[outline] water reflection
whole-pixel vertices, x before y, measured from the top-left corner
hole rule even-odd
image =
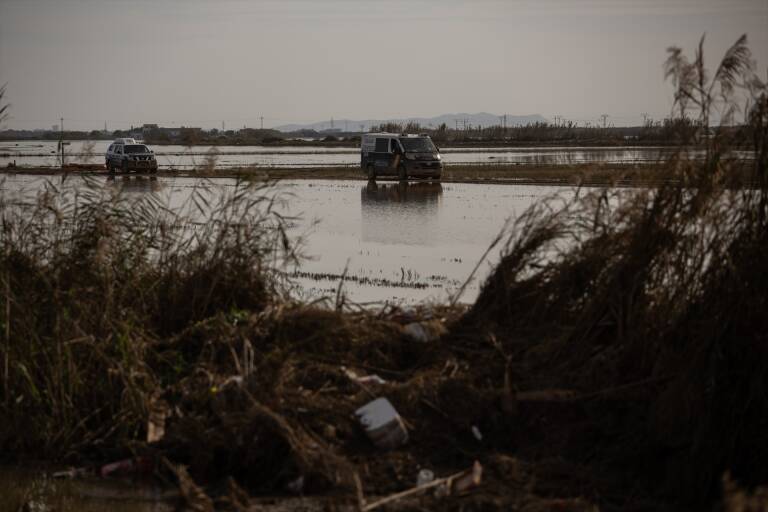
[[[107,185],[119,188],[121,192],[128,193],[135,193],[139,194],[144,193],[152,193],[160,191],[162,186],[157,177],[137,176],[121,176],[117,177],[113,176],[107,176]]]
[[[361,231],[362,241],[388,244],[433,245],[438,228],[439,213],[442,203],[443,188],[441,184],[433,182],[411,183],[407,182],[387,183],[378,183],[371,181],[361,188],[362,227]]]

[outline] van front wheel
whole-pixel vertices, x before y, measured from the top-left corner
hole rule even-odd
[[[375,180],[376,178],[376,172],[374,166],[370,163],[366,168],[367,172],[367,176],[369,180]]]
[[[407,180],[407,171],[404,165],[400,165],[398,169],[398,176],[401,181]]]

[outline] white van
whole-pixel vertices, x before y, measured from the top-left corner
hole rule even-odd
[[[382,133],[362,134],[361,143],[361,168],[367,175],[368,179],[374,180],[379,176],[391,175],[405,181],[410,177],[440,179],[443,166],[438,148],[434,145],[429,135]]]

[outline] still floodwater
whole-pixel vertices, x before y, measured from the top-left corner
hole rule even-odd
[[[311,299],[335,295],[342,275],[346,272],[343,290],[356,303],[385,302],[445,301],[460,288],[507,219],[518,215],[535,202],[554,193],[571,194],[571,189],[546,186],[377,182],[320,180],[281,181],[277,189],[287,199],[283,207],[286,213],[302,217],[293,230],[293,235],[306,235],[304,253],[308,258],[290,272],[298,287],[293,291],[298,298]],[[128,194],[156,194],[171,206],[182,204],[196,188],[203,187],[214,194],[224,193],[236,185],[233,179],[159,178],[127,177],[99,178],[104,187],[118,188]],[[5,176],[2,186],[3,194],[24,190],[29,192],[42,188],[46,178],[17,174]],[[472,302],[479,291],[479,284],[499,257],[496,253],[481,265],[477,277],[467,287],[461,298],[462,302]],[[77,186],[77,177],[67,181]],[[62,178],[50,177],[55,183]]]
[[[222,169],[248,166],[271,167],[305,167],[358,166],[360,162],[359,148],[232,146],[187,146],[153,146],[160,168],[165,169],[189,168],[203,165],[208,151],[216,151],[216,168]],[[585,163],[650,163],[669,153],[671,148],[645,147],[604,147],[454,148],[441,148],[441,154],[446,165],[476,164],[508,164],[563,165]],[[0,167],[5,167],[15,161],[17,165],[24,166],[55,167],[60,165],[56,141],[13,141],[0,143]],[[95,141],[92,148],[86,148],[86,141],[72,141],[65,153],[67,163],[102,163],[109,141]]]

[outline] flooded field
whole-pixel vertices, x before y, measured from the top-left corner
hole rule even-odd
[[[280,207],[286,214],[300,216],[292,229],[292,235],[305,237],[302,253],[307,257],[300,266],[285,270],[295,285],[293,292],[296,297],[313,300],[325,296],[335,297],[342,275],[344,279],[343,290],[351,301],[359,303],[382,302],[414,303],[420,301],[446,301],[462,286],[487,248],[508,218],[518,215],[539,199],[557,193],[570,194],[572,189],[547,186],[378,182],[372,183],[326,180],[297,180],[280,182],[276,191],[285,199]],[[204,189],[214,195],[223,194],[236,183],[230,179],[118,177],[98,179],[96,183],[117,188],[128,194],[155,194],[172,207],[182,205],[195,190]],[[25,190],[31,193],[44,187],[45,178],[20,175],[7,175],[2,182],[3,193]],[[462,302],[472,302],[479,291],[479,284],[497,258],[497,253],[481,265],[475,279],[468,285],[461,298]],[[81,178],[68,178],[66,186],[79,186]],[[62,178],[52,176],[54,184]]]
[[[319,167],[358,166],[360,161],[359,149],[355,148],[232,146],[159,146],[153,146],[160,169],[185,169],[204,165],[204,161],[209,152],[216,152],[216,168],[226,169],[245,166],[268,167]],[[670,148],[648,147],[536,147],[455,148],[445,147],[440,150],[446,165],[480,164],[563,165],[591,163],[618,164],[652,163],[670,152]],[[14,141],[0,143],[0,168],[14,162],[21,166],[54,167],[60,166],[56,141]],[[92,148],[84,141],[71,141],[65,154],[66,163],[101,163],[110,141],[95,141]]]

